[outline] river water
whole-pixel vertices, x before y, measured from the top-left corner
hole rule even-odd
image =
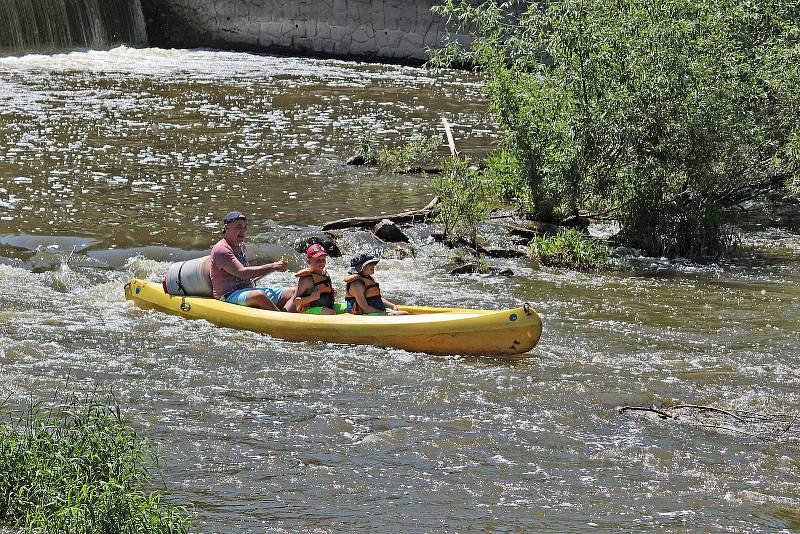
[[[371,123],[389,144],[415,133],[434,133],[442,115],[455,124],[458,146],[467,153],[486,151],[494,139],[477,80],[463,73],[432,73],[413,68],[203,51],[121,49],[0,59],[0,395],[12,406],[60,397],[58,391],[114,392],[130,422],[155,441],[162,460],[160,489],[174,502],[189,502],[202,532],[488,531],[492,532],[622,530],[765,532],[800,530],[800,445],[794,428],[756,438],[728,423],[729,431],[630,412],[618,413],[616,406],[686,403],[769,413],[800,414],[797,371],[800,361],[800,239],[796,229],[751,225],[743,238],[743,256],[734,262],[706,265],[630,257],[624,270],[599,275],[540,268],[524,260],[502,260],[515,273],[512,277],[450,276],[451,254],[432,241],[426,226],[411,231],[414,253],[380,244],[363,232],[345,233],[338,242],[346,256],[366,247],[384,255],[376,274],[389,298],[411,304],[498,308],[529,301],[542,312],[544,327],[541,343],[521,362],[434,357],[392,349],[288,342],[140,310],[124,302],[122,286],[132,276],[158,279],[172,260],[201,255],[219,236],[219,218],[233,208],[251,216],[251,257],[289,256],[292,269],[302,265],[292,243],[332,219],[421,207],[430,199],[430,179],[346,167],[361,123]],[[345,273],[345,259],[331,260],[334,280]],[[291,273],[270,275],[271,284],[292,284]]]

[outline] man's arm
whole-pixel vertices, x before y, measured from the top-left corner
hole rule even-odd
[[[220,267],[222,269],[233,276],[242,279],[253,279],[258,278],[275,271],[285,271],[288,263],[284,260],[277,262],[255,266],[246,267],[234,257],[231,261]]]

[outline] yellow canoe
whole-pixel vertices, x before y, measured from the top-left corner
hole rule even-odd
[[[212,298],[175,296],[166,294],[160,284],[134,279],[125,285],[125,297],[141,308],[157,310],[191,319],[204,319],[218,326],[264,333],[280,339],[299,341],[318,341],[348,344],[366,344],[443,355],[468,355],[518,358],[536,345],[541,335],[542,325],[539,315],[528,305],[514,309],[498,311],[404,306],[399,308],[409,312],[408,316],[364,316],[345,314],[327,316],[277,312],[232,305]]]

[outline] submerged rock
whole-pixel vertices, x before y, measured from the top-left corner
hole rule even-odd
[[[416,249],[412,245],[405,243],[398,243],[398,244],[385,249],[381,255],[384,258],[400,259],[401,260],[411,258],[416,258]]]

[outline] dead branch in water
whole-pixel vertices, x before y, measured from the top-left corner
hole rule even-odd
[[[741,422],[746,423],[748,422],[744,419],[729,411],[713,407],[700,405],[686,404],[680,404],[669,407],[672,409],[695,409],[703,411],[709,411],[719,413],[726,414]]]
[[[643,411],[655,413],[663,419],[671,418],[674,419],[675,417],[660,410],[654,408],[648,407],[622,406],[617,408],[619,413],[623,413],[626,411]]]
[[[787,414],[783,413],[771,414],[766,412],[726,409],[709,406],[693,404],[676,404],[671,406],[620,406],[616,408],[619,413],[624,413],[629,411],[655,413],[660,419],[668,419],[699,427],[708,428],[745,436],[765,442],[784,443],[797,443],[800,439],[800,430],[795,424],[800,418],[800,414]],[[735,427],[723,424],[726,419],[730,423],[732,418],[736,423]]]
[[[430,203],[421,209],[408,211],[391,215],[383,215],[368,217],[356,217],[337,220],[326,223],[321,227],[322,231],[334,230],[350,228],[372,228],[386,218],[396,224],[411,222],[423,221],[432,216],[435,207],[439,200],[436,196]]]

